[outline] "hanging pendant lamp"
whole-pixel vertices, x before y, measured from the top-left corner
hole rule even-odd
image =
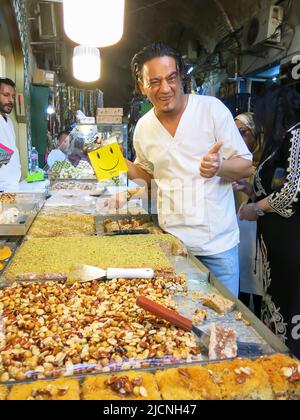
[[[73,74],[76,79],[85,82],[92,82],[96,81],[100,78],[101,72],[101,66],[100,53],[99,49],[80,45],[74,48],[73,55]]]
[[[104,47],[115,44],[122,38],[124,25],[124,18],[125,0],[63,0],[64,22],[64,29],[67,36],[76,43],[93,47]]]

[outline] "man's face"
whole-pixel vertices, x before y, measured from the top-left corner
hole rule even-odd
[[[68,150],[70,146],[70,136],[66,134],[62,134],[59,140],[59,149],[64,153],[66,153]]]
[[[139,86],[143,94],[146,95],[151,102],[158,113],[171,113],[179,109],[183,98],[181,91],[182,86],[182,82],[177,68],[175,59],[171,57],[165,56],[163,57],[158,57],[150,60],[144,64],[142,72],[143,81],[140,81]]]
[[[10,114],[13,109],[15,101],[15,90],[12,86],[2,83],[0,86],[0,113],[3,114]]]

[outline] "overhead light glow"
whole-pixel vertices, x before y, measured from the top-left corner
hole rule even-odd
[[[55,107],[54,109],[53,105],[49,105],[47,109],[47,114],[49,115],[53,115],[55,112]]]
[[[188,76],[189,75],[193,72],[194,68],[193,66],[191,67],[190,68],[187,72]]]
[[[63,0],[64,22],[64,29],[66,34],[70,39],[79,44],[94,47],[104,47],[115,44],[122,38],[124,25],[124,20],[125,0]]]
[[[96,81],[100,78],[101,72],[101,67],[100,52],[97,48],[82,46],[82,45],[74,48],[73,57],[73,74],[76,79],[85,82],[92,82]]]

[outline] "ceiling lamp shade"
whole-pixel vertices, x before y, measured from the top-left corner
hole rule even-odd
[[[96,81],[100,78],[101,72],[101,68],[100,53],[99,49],[91,47],[82,46],[78,46],[74,48],[73,57],[73,74],[76,79],[85,82],[92,82]]]
[[[122,38],[124,25],[124,18],[125,0],[63,0],[64,20],[64,29],[67,36],[73,41],[79,44],[94,47],[104,47],[115,44]]]

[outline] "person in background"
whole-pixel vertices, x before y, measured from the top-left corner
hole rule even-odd
[[[14,190],[17,186],[21,177],[21,167],[19,153],[16,144],[16,139],[13,124],[8,115],[12,112],[15,102],[15,83],[11,80],[7,78],[0,78],[0,143],[12,150],[14,152],[8,164],[4,165],[0,168],[0,191],[5,191],[9,192]]]
[[[68,131],[64,130],[59,133],[57,137],[57,141],[58,147],[50,152],[47,158],[47,163],[51,169],[52,165],[53,166],[56,161],[63,161],[67,159],[67,153],[69,149],[70,145],[70,134]]]
[[[265,96],[256,102],[255,111],[255,122],[262,140],[262,156],[260,164],[256,170],[253,187],[252,203],[245,205],[240,211],[240,220],[258,221],[259,261],[262,272],[264,289],[262,308],[262,320],[290,349],[296,356],[300,358],[300,264],[299,260],[300,238],[300,96],[294,89],[284,86],[274,86],[268,90]]]
[[[255,266],[257,227],[256,222],[242,221],[239,220],[240,236],[239,253],[240,275],[240,291],[239,298],[246,306],[251,307],[251,297],[253,301],[254,313],[260,318],[261,313],[262,291],[262,282],[257,271]],[[235,119],[236,124],[246,144],[253,156],[253,174],[258,165],[260,158],[260,143],[257,137],[257,133],[254,121],[254,114],[249,112],[238,115]],[[232,183],[235,192],[236,208],[238,212],[243,202],[248,202],[249,196],[243,192],[248,183],[251,195],[252,187],[253,175],[249,179]]]
[[[239,280],[238,255],[239,232],[237,223],[231,181],[250,176],[252,169],[252,157],[239,133],[229,110],[217,98],[194,95],[186,95],[183,88],[187,77],[185,65],[179,52],[161,42],[157,42],[145,48],[134,56],[131,66],[137,90],[149,99],[154,108],[138,121],[134,135],[134,146],[136,153],[136,159],[134,163],[127,161],[129,180],[143,180],[150,188],[154,179],[158,186],[158,212],[160,228],[180,239],[188,247],[189,251],[200,259],[210,270],[234,295],[238,296]],[[126,195],[119,198],[119,205],[126,200]]]

